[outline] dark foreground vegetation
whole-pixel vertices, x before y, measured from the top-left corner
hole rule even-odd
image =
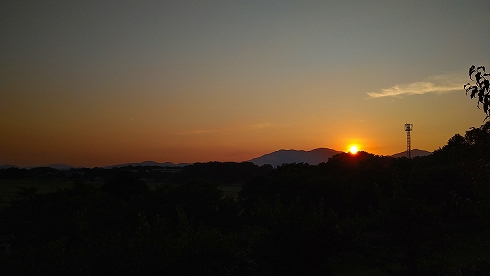
[[[20,188],[14,201],[2,208],[0,215],[0,235],[14,235],[16,240],[4,241],[10,244],[11,252],[0,253],[0,275],[300,275],[490,275],[490,122],[480,128],[470,129],[465,136],[456,135],[442,148],[428,156],[411,159],[377,156],[363,152],[354,155],[342,153],[319,165],[289,164],[275,168],[266,165],[259,167],[249,163],[200,163],[187,166],[180,171],[143,167],[130,167],[114,169],[75,169],[65,172],[44,168],[32,170],[8,169],[0,171],[2,181],[70,179],[71,187],[41,194],[34,188]],[[242,187],[237,194],[223,192],[223,187]]]

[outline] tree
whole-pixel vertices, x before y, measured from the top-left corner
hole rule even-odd
[[[485,77],[490,76],[490,74],[485,72],[485,67],[483,66],[476,67],[473,64],[469,69],[469,74],[470,80],[475,81],[475,85],[468,83],[464,85],[464,89],[466,90],[466,94],[470,93],[470,98],[472,99],[478,96],[478,103],[477,105],[480,109],[480,102],[483,106],[483,110],[486,115],[485,120],[490,117],[490,108],[489,110],[490,102],[490,81]]]

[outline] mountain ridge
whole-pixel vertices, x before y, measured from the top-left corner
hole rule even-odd
[[[248,161],[260,166],[267,164],[274,166],[278,166],[287,163],[307,163],[311,165],[316,165],[323,162],[327,162],[329,158],[342,152],[327,148],[318,148],[308,151],[302,150],[298,150],[288,149],[290,150],[283,149],[263,155],[259,157],[251,159]]]
[[[328,148],[315,148],[317,149],[309,150],[282,149],[265,154],[261,156],[244,161],[245,162],[251,162],[259,166],[267,164],[274,166],[278,166],[289,163],[307,163],[311,165],[316,165],[323,162],[327,162],[329,158],[333,157],[334,155],[344,152]],[[101,167],[107,169],[118,168],[130,166],[136,167],[140,166],[179,167],[183,167],[192,163],[181,163],[175,164],[171,162],[166,162],[144,161],[142,162],[137,162],[118,164]],[[65,164],[48,164],[50,165],[38,166],[26,166],[25,169],[29,169],[39,167],[47,167],[59,170],[67,170],[81,168]],[[415,149],[411,150],[411,157],[420,157],[432,154],[432,153],[426,150]],[[406,157],[406,151],[401,152],[390,155],[386,155],[396,158]],[[14,165],[0,165],[0,169],[17,168],[22,168]]]
[[[411,157],[421,157],[426,156],[431,154],[433,153],[425,150],[416,149],[412,149],[411,152]],[[391,157],[398,158],[402,157],[406,157],[407,155],[407,151],[402,151],[404,152],[401,152],[391,155]]]
[[[142,162],[128,163],[112,165],[103,167],[106,169],[117,168],[119,168],[129,166],[135,166],[133,167],[140,166],[150,166],[169,167],[182,167],[190,164],[186,163],[181,163],[175,164],[171,162],[166,162],[162,163],[153,161],[144,161]]]

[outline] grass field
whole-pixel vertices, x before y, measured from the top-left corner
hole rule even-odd
[[[2,208],[9,205],[11,201],[19,198],[19,193],[21,190],[21,188],[27,188],[31,187],[37,189],[37,193],[41,194],[46,193],[53,192],[59,189],[64,189],[73,187],[73,181],[59,180],[34,180],[30,179],[14,180],[10,180],[0,179],[0,208]]]

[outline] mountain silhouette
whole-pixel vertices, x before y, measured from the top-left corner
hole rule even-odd
[[[337,154],[341,153],[341,151],[325,148],[318,148],[310,151],[298,150],[287,150],[283,149],[267,154],[261,156],[248,161],[260,166],[265,164],[269,164],[273,166],[278,166],[287,163],[307,163],[311,165],[316,165],[323,162],[327,162],[329,158]]]
[[[269,164],[275,167],[283,164],[294,163],[307,163],[311,165],[316,165],[323,162],[327,162],[329,158],[337,154],[342,153],[343,152],[327,148],[318,148],[310,151],[300,150],[295,150],[291,149],[287,150],[283,149],[254,158],[247,161],[259,166]],[[143,161],[145,162],[119,164],[102,167],[106,169],[117,168],[131,166],[135,167],[140,166],[176,167],[181,167],[191,164],[189,163],[182,163],[176,164],[169,162],[162,163],[151,161]],[[59,170],[69,170],[73,168],[82,168],[64,164],[49,164],[51,165],[39,166],[28,166],[24,169],[29,169],[39,167],[47,167]],[[415,149],[411,150],[411,157],[420,157],[432,154],[431,152],[424,150]],[[396,158],[406,157],[406,151],[390,155]],[[17,168],[21,168],[14,165],[0,165],[0,169]]]
[[[143,161],[145,162],[135,163],[118,164],[110,166],[103,167],[107,169],[114,168],[118,168],[130,166],[136,167],[137,166],[149,166],[168,167],[182,167],[188,165],[187,163],[182,163],[176,164],[169,162],[162,163],[151,161]]]
[[[20,168],[18,166],[12,165],[0,165],[0,169],[4,169],[15,168]]]
[[[419,157],[426,156],[432,154],[431,152],[424,150],[416,149],[412,149],[411,152],[411,157]],[[407,155],[407,151],[402,151],[404,152],[397,153],[390,156],[397,158],[404,157],[408,156]]]
[[[74,167],[70,165],[58,163],[56,164],[52,164],[40,166],[27,166],[24,168],[30,170],[28,169],[38,168],[42,167],[55,169],[58,170],[69,170],[76,167]]]

